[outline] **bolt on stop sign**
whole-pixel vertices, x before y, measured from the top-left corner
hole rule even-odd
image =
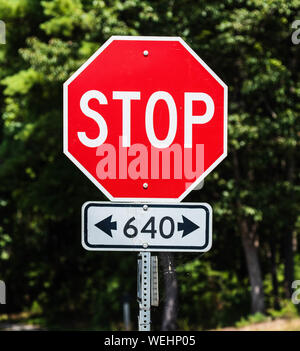
[[[109,39],[91,58],[72,75],[64,85],[64,152],[99,189],[112,201],[180,201],[194,188],[227,156],[227,87],[222,81],[180,37],[124,37],[114,36]]]

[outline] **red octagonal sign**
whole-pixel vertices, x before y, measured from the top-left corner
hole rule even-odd
[[[227,155],[227,87],[222,81],[180,37],[115,37],[111,38],[82,66],[64,83],[64,152],[109,199],[115,201],[180,201],[208,175]]]

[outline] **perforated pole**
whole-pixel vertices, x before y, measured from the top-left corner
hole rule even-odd
[[[139,255],[138,268],[139,274],[138,281],[139,279],[138,290],[139,312],[138,323],[139,327],[139,331],[150,331],[151,317],[151,252],[141,252]]]

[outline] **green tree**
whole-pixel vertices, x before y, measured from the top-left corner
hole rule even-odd
[[[0,271],[7,284],[11,310],[15,311],[32,305],[37,300],[48,317],[72,315],[89,317],[94,314],[95,321],[104,328],[114,328],[119,321],[120,297],[124,289],[135,293],[135,256],[128,254],[87,253],[80,247],[80,206],[87,200],[104,198],[96,189],[62,154],[62,84],[110,35],[180,35],[229,86],[229,156],[206,180],[204,189],[189,196],[187,200],[201,200],[212,203],[214,211],[214,245],[210,253],[199,258],[192,255],[177,255],[180,310],[190,324],[197,323],[204,327],[218,325],[218,318],[223,318],[224,323],[246,310],[249,303],[247,285],[249,280],[252,312],[262,311],[274,301],[264,290],[268,274],[273,266],[273,285],[279,301],[283,295],[278,270],[285,265],[285,295],[289,296],[295,268],[294,259],[295,241],[299,227],[299,112],[300,108],[299,47],[291,43],[292,23],[299,16],[300,0],[256,0],[251,1],[231,0],[206,2],[163,0],[146,1],[128,0],[87,1],[83,0],[18,0],[12,1],[0,0],[0,18],[6,22],[7,33],[6,44],[0,46],[0,244]],[[189,289],[189,274],[193,277],[194,289]],[[216,311],[207,318],[208,306]],[[186,301],[196,301],[193,306]],[[94,312],[96,304],[99,313]]]

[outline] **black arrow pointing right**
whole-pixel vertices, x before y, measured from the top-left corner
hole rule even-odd
[[[111,237],[112,237],[112,230],[116,230],[117,228],[117,222],[112,222],[112,215],[95,224],[96,227],[104,232]]]
[[[183,231],[182,238],[199,228],[199,226],[184,216],[182,214],[183,223],[178,223],[178,231]]]

